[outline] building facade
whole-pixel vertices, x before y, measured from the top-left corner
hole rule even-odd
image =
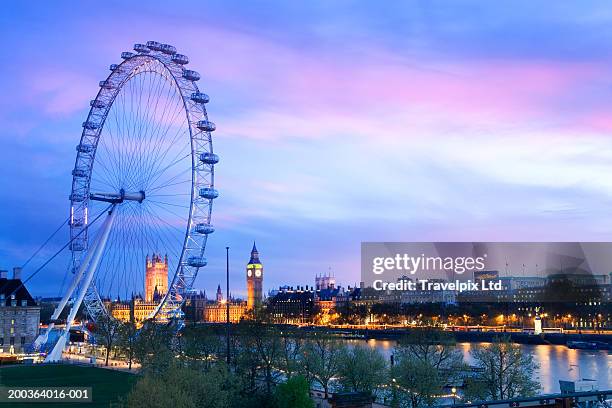
[[[144,301],[141,297],[137,296],[130,301],[120,302],[108,302],[107,307],[112,317],[118,320],[126,322],[130,320],[133,313],[134,320],[138,326],[153,313],[158,304],[159,303],[153,301],[149,302]]]
[[[40,307],[34,300],[27,289],[22,283],[20,275],[22,268],[13,268],[13,279],[8,279],[8,271],[0,271],[0,354],[18,354],[26,352],[28,347],[36,338],[38,334],[40,319]]]
[[[160,254],[153,253],[151,259],[147,254],[146,261],[145,286],[145,295],[144,302],[152,302],[156,300],[160,300],[168,292],[168,258],[166,254],[163,261]]]
[[[197,292],[195,290],[187,295],[185,303],[182,310],[185,314],[185,319],[190,322],[199,322],[203,321],[204,317],[204,312],[207,304],[206,293],[202,291]]]
[[[140,324],[151,315],[162,300],[168,290],[168,259],[167,255],[162,258],[160,254],[153,253],[151,257],[146,256],[145,271],[144,294],[144,298],[140,295],[134,295],[131,300],[125,301],[105,301],[107,308],[112,316],[121,321],[130,321],[132,313],[136,323]]]
[[[274,294],[267,299],[268,304],[267,308],[268,312],[273,318],[276,323],[293,324],[307,323],[312,319],[315,309],[315,291],[307,288],[299,288],[295,289],[287,287],[281,287],[278,291],[274,291]]]
[[[256,247],[255,242],[251,252],[251,256],[246,268],[247,288],[247,308],[252,309],[260,307],[262,303],[263,295],[263,266],[259,258],[259,254]]]
[[[227,320],[227,301],[221,300],[223,301],[207,303],[204,309],[204,321],[212,323],[225,323]],[[229,319],[231,323],[238,323],[246,312],[247,308],[246,302],[239,300],[229,300]]]

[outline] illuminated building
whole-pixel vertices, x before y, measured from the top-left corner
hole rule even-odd
[[[259,254],[254,242],[251,253],[251,257],[246,269],[247,275],[247,305],[248,309],[252,309],[261,306],[262,298],[263,270],[263,266],[259,258]]]
[[[168,260],[167,255],[162,259],[161,255],[153,253],[150,259],[147,254],[145,266],[145,280],[144,287],[145,295],[144,300],[140,295],[134,296],[131,301],[123,302],[119,301],[113,302],[105,302],[109,311],[114,318],[123,321],[129,321],[132,312],[133,313],[135,322],[140,323],[152,314],[162,300],[168,289]]]
[[[146,258],[145,291],[145,302],[153,302],[157,296],[160,300],[168,292],[168,259],[167,254],[162,261],[161,255],[153,254],[150,260],[148,254]]]
[[[209,303],[207,302],[204,308],[203,320],[207,322],[218,323],[223,323],[227,321],[227,301],[223,299],[220,284],[217,290],[216,301]],[[229,312],[230,322],[235,323],[239,322],[247,309],[247,305],[245,301],[229,299]]]
[[[116,319],[124,322],[130,321],[131,313],[133,313],[135,322],[139,325],[154,311],[158,304],[155,302],[145,302],[142,298],[138,296],[127,302],[113,302],[108,304],[107,307],[112,316]]]
[[[0,355],[5,353],[10,354],[16,354],[23,353],[26,346],[32,343],[38,334],[40,318],[40,307],[36,303],[26,288],[22,283],[20,275],[21,273],[21,268],[14,268],[13,273],[13,279],[7,279],[7,271],[0,271]]]
[[[457,303],[457,297],[456,299],[457,292],[454,290],[445,289],[439,290],[422,290],[418,284],[416,290],[409,290],[401,292],[401,304],[434,304],[436,303],[448,305]],[[448,281],[441,279],[431,279],[430,282],[435,282],[444,283]],[[409,277],[408,280],[413,281]]]
[[[317,291],[329,289],[334,289],[336,285],[336,279],[330,274],[325,274],[321,275],[317,275],[315,279],[315,290]]]
[[[185,303],[182,309],[185,314],[185,319],[190,322],[199,322],[203,320],[204,316],[204,311],[206,307],[207,301],[205,292],[201,291],[192,290],[187,294]]]
[[[268,301],[267,311],[274,319],[277,323],[292,324],[296,324],[309,322],[313,315],[315,308],[314,302],[315,292],[307,287],[299,287],[295,290],[291,287],[280,287],[278,291],[271,292]]]

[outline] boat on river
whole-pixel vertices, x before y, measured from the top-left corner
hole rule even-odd
[[[612,350],[612,344],[607,342],[599,341],[567,341],[567,347],[571,349],[590,350]]]

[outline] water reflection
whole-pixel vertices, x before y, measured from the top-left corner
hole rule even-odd
[[[581,378],[598,380],[599,390],[612,389],[612,353],[604,351],[575,350],[559,345],[520,345],[525,352],[531,352],[539,368],[535,374],[542,387],[542,393],[560,393],[559,380],[577,381]],[[395,346],[396,341],[369,339],[366,344],[370,347],[377,349],[389,360]],[[489,343],[460,343],[456,346],[462,352],[465,362],[470,365],[474,365],[474,361],[470,352],[475,347],[483,346]],[[365,344],[364,340],[346,340],[349,345]]]

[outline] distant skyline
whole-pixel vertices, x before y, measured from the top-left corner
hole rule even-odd
[[[602,1],[558,4],[541,1],[520,1],[507,4],[481,1],[386,2],[384,7],[370,2],[192,1],[158,2],[61,2],[4,3],[0,15],[0,28],[5,58],[0,67],[0,143],[1,157],[0,268],[9,269],[24,262],[67,216],[72,167],[83,120],[100,81],[108,75],[108,65],[120,61],[120,52],[130,50],[134,43],[152,40],[169,43],[191,58],[190,66],[201,73],[200,88],[212,97],[207,110],[217,126],[213,144],[221,159],[215,181],[221,194],[213,209],[214,232],[205,251],[210,263],[197,279],[196,287],[212,293],[225,278],[225,245],[231,246],[232,286],[241,297],[245,289],[245,267],[255,239],[265,268],[264,291],[283,285],[313,285],[315,275],[331,270],[343,286],[360,282],[360,242],[365,241],[608,241],[612,240],[612,137],[612,5]],[[35,295],[53,296],[59,294],[68,261],[62,256],[28,285]],[[24,278],[67,239],[67,230],[25,268]]]

